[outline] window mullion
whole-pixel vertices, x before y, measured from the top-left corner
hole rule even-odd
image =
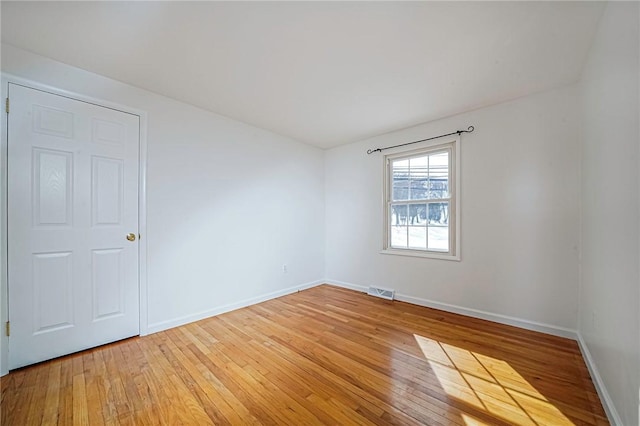
[[[409,228],[410,230],[409,223],[409,218],[408,205],[407,208],[407,215],[405,220],[406,236],[406,247],[407,249],[410,247],[409,238]]]

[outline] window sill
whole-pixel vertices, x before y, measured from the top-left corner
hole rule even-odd
[[[454,261],[459,261],[461,260],[459,255],[440,254],[436,252],[426,252],[414,250],[410,250],[386,249],[380,250],[380,254],[395,255],[426,258],[443,260]]]

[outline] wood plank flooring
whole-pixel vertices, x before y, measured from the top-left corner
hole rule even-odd
[[[348,290],[325,285],[149,336],[134,338],[11,372],[2,379],[1,425],[226,425],[282,424],[291,425],[331,424],[352,425],[598,425],[609,424],[578,348],[574,341],[404,303],[386,301]]]

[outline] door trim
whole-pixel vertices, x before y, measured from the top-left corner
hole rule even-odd
[[[128,106],[61,89],[6,73],[1,73],[2,111],[2,129],[0,149],[0,162],[2,173],[0,177],[0,321],[1,328],[0,337],[0,377],[8,373],[8,362],[9,340],[4,331],[4,325],[8,319],[9,308],[8,303],[8,267],[7,256],[8,250],[7,227],[8,180],[7,171],[8,135],[7,131],[8,117],[4,109],[5,102],[8,92],[9,84],[19,85],[80,101],[138,116],[140,125],[139,129],[138,224],[140,237],[139,244],[139,314],[140,336],[148,335],[148,296],[147,273],[147,204],[146,200],[147,152],[147,129],[148,119],[147,112]]]

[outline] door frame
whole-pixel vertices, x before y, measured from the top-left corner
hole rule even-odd
[[[0,376],[7,374],[8,370],[9,340],[5,332],[5,325],[8,320],[9,311],[8,296],[8,242],[7,233],[8,221],[7,217],[8,199],[8,175],[7,171],[8,159],[8,116],[5,110],[5,102],[8,92],[9,84],[15,84],[103,107],[120,111],[138,116],[140,125],[139,132],[138,220],[139,244],[139,272],[138,276],[139,294],[139,323],[141,336],[148,334],[148,297],[147,274],[147,213],[146,206],[147,144],[147,129],[148,117],[146,111],[54,87],[10,74],[2,73],[0,78],[2,98],[2,129],[0,149],[0,164],[2,172],[0,178],[0,330]]]

